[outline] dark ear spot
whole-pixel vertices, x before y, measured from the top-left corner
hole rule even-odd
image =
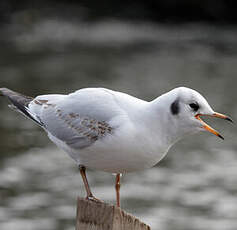
[[[178,114],[180,109],[179,104],[179,100],[177,99],[171,104],[170,108],[171,112],[173,115],[177,115]]]

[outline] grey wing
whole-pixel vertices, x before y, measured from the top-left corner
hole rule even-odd
[[[56,107],[51,113],[51,118],[47,114],[47,123],[43,118],[44,125],[47,131],[48,131],[54,136],[61,140],[74,149],[87,147],[94,143],[97,140],[112,132],[112,128],[109,124],[104,121],[99,121],[89,116],[84,116],[77,113],[72,112],[68,113],[62,109]]]
[[[99,139],[103,138],[113,132],[114,128],[110,123],[114,118],[121,113],[121,112],[114,101],[112,95],[102,92],[100,93],[95,95],[89,93],[89,96],[84,94],[82,95],[78,94],[65,96],[57,100],[46,100],[45,98],[35,99],[35,103],[42,107],[40,117],[45,129],[52,135],[64,142],[72,148],[79,149],[87,147],[91,145]]]

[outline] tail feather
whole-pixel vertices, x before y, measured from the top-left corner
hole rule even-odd
[[[21,94],[13,91],[7,88],[0,88],[1,97],[2,96],[4,96],[8,98],[12,104],[12,105],[8,106],[10,107],[17,110],[22,113],[26,116],[34,121],[38,124],[42,126],[42,123],[37,119],[29,112],[28,107],[29,104],[34,98],[27,96]]]

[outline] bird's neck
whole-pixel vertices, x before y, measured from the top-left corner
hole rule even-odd
[[[163,95],[150,102],[150,118],[153,124],[151,128],[154,135],[157,139],[157,143],[159,143],[163,148],[168,150],[171,146],[184,136],[185,136],[185,132],[183,134],[181,129],[180,131],[178,125],[174,116],[171,112],[170,107],[173,101],[171,100],[175,97],[169,97],[171,96],[167,94],[163,94]]]

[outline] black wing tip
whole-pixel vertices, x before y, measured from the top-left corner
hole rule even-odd
[[[21,94],[10,89],[9,88],[1,87],[0,90],[0,96],[3,96],[10,97],[18,95],[23,96],[25,95],[21,95]]]
[[[2,91],[6,90],[10,90],[9,89],[5,87],[1,87],[0,90],[0,91],[4,90]]]
[[[27,109],[29,104],[33,99],[32,97],[26,96],[19,93],[11,90],[7,88],[0,88],[0,95],[8,98],[12,105],[9,106],[9,107],[14,109],[17,110],[25,115],[37,123],[42,126],[42,123],[34,118],[28,111],[28,109]]]
[[[5,87],[1,87],[0,90],[0,96],[5,96],[7,92],[12,91],[10,90],[9,89]]]
[[[33,98],[22,94],[14,91],[10,89],[3,87],[1,88],[0,89],[0,96],[4,96],[8,98],[8,99],[12,101],[16,101],[21,104],[26,105],[24,106],[28,105],[29,102],[33,100]]]

